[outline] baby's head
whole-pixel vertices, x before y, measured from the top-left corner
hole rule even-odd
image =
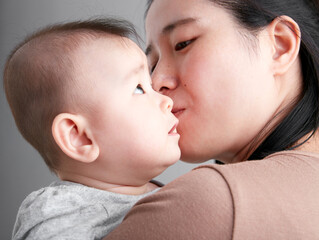
[[[153,91],[144,53],[129,37],[137,35],[132,25],[126,21],[111,19],[75,22],[47,27],[29,37],[14,50],[7,61],[4,74],[4,89],[18,128],[26,140],[38,150],[51,170],[57,173],[60,177],[73,176],[79,180],[83,177],[102,179],[117,184],[128,184],[127,179],[134,178],[133,182],[141,182],[154,177],[179,159],[178,136],[175,132],[177,121],[171,112],[173,102],[170,99]]]

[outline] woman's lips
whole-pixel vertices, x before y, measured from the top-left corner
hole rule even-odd
[[[178,118],[184,111],[186,109],[182,108],[175,108],[177,109],[173,109],[172,112],[175,116],[176,117]]]

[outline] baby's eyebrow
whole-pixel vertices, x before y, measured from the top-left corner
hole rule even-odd
[[[140,72],[144,70],[145,67],[144,64],[139,65],[138,67],[134,68],[126,75],[124,79],[128,79],[135,75],[139,74]]]

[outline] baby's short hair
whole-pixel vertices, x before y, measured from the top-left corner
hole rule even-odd
[[[101,37],[115,36],[128,38],[138,40],[139,38],[133,25],[129,21],[112,18],[97,19],[64,23],[51,25],[40,30],[29,36],[12,51],[7,60],[4,71],[4,87],[7,99],[14,117],[17,127],[23,136],[42,156],[51,171],[56,172],[58,161],[61,151],[55,142],[52,135],[51,128],[54,119],[59,113],[68,112],[70,104],[80,104],[80,96],[72,89],[76,88],[77,83],[72,74],[74,67],[73,54],[82,44]]]

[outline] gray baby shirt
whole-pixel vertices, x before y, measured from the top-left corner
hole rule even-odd
[[[62,240],[66,239],[71,240],[76,239],[78,240],[101,239],[113,230],[117,226],[121,223],[125,215],[136,202],[142,198],[152,193],[156,192],[159,188],[142,195],[126,195],[109,192],[66,181],[57,181],[46,187],[32,193],[24,200],[19,209],[13,232],[12,240],[26,239],[39,240],[47,239]]]

